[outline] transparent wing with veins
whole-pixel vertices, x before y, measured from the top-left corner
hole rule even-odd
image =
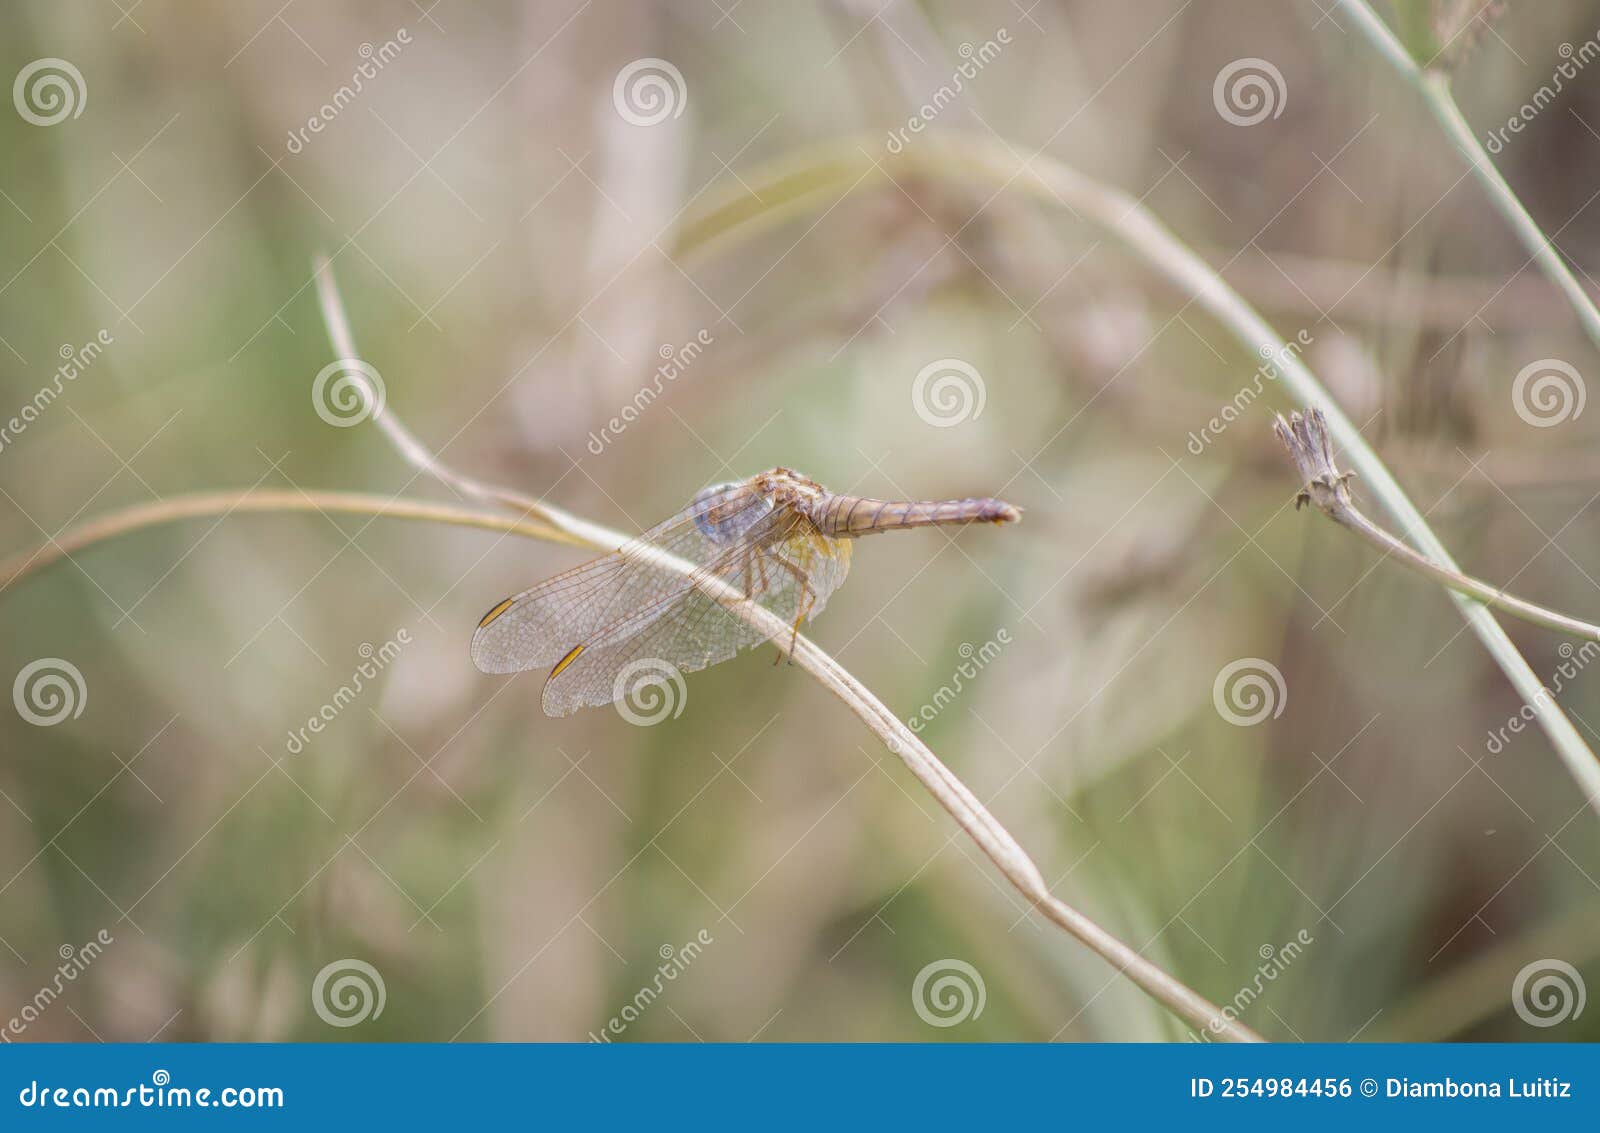
[[[471,646],[475,663],[484,672],[507,673],[530,669],[556,669],[546,685],[542,704],[549,715],[566,715],[583,706],[610,704],[617,696],[616,677],[633,660],[653,658],[688,673],[731,658],[742,648],[762,642],[766,636],[702,591],[696,582],[713,578],[746,594],[790,625],[819,612],[848,569],[850,543],[821,535],[809,519],[744,483],[702,495],[688,508],[609,555],[560,574],[496,606],[482,621]],[[695,566],[692,576],[651,559],[650,548]]]

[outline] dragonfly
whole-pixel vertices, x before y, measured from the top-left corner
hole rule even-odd
[[[922,527],[1014,523],[1022,516],[1018,507],[988,497],[933,501],[887,500],[832,492],[800,473],[780,466],[742,481],[717,484],[701,490],[686,508],[606,555],[548,579],[495,605],[481,618],[470,647],[476,668],[491,675],[548,669],[541,702],[545,714],[561,718],[583,707],[607,705],[626,696],[625,675],[644,662],[691,673],[733,658],[741,649],[762,644],[769,636],[732,611],[726,603],[749,599],[778,616],[791,631],[791,651],[802,622],[816,618],[847,574],[854,539],[879,532]]]

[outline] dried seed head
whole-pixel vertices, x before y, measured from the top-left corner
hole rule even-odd
[[[1319,408],[1313,408],[1306,414],[1292,412],[1287,419],[1277,414],[1273,425],[1274,431],[1287,450],[1301,477],[1302,488],[1296,499],[1297,508],[1309,502],[1326,511],[1349,503],[1348,480],[1354,473],[1340,473],[1335,462],[1332,444],[1325,417]]]

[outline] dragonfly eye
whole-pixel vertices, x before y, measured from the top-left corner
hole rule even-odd
[[[700,490],[695,496],[692,502],[692,506],[702,505],[708,500],[740,486],[738,482],[731,481],[708,486]]]
[[[696,526],[707,539],[721,546],[734,546],[743,536],[745,531],[771,510],[771,500],[763,500],[764,507],[743,506],[749,501],[744,491],[748,485],[738,482],[729,482],[706,487],[696,494],[690,508]]]

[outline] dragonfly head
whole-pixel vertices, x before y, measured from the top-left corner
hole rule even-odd
[[[707,486],[696,494],[689,508],[696,526],[705,537],[720,546],[733,546],[739,543],[750,528],[773,509],[775,499],[754,481],[730,481]],[[754,498],[752,488],[757,489]]]
[[[727,482],[708,486],[697,493],[691,506],[696,525],[706,537],[721,545],[730,545],[738,541],[750,527],[762,517],[781,507],[795,507],[807,514],[811,504],[824,498],[827,493],[822,486],[793,470],[780,467],[760,473],[746,481]],[[753,508],[748,505],[753,495],[761,500],[761,506]]]
[[[739,487],[739,482],[733,481],[711,484],[697,492],[693,500],[693,505],[701,505],[714,497],[721,495]]]

